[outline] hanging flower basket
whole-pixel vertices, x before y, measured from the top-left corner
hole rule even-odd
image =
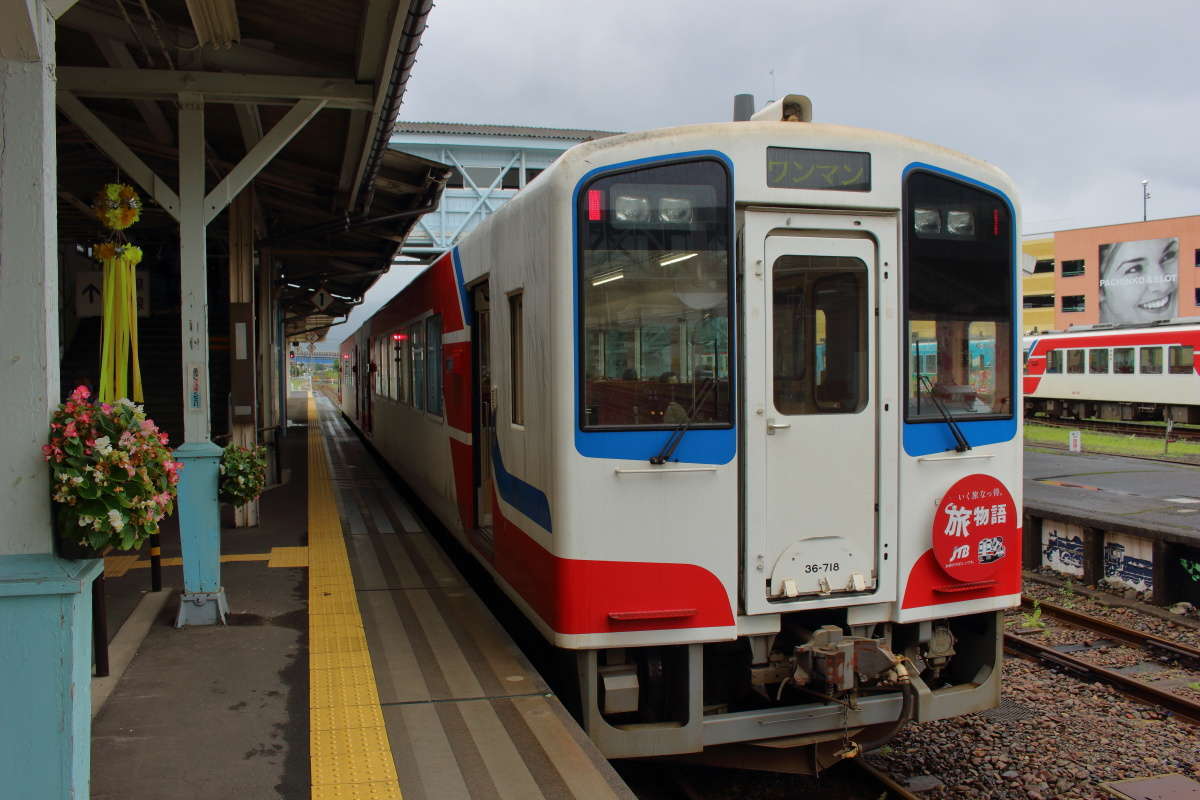
[[[266,483],[266,450],[263,446],[247,447],[232,443],[224,448],[220,464],[219,500],[237,507],[244,505],[260,495]]]
[[[129,550],[139,548],[149,535],[158,532],[160,519],[173,511],[181,463],[174,461],[167,446],[168,436],[144,415],[142,408],[125,398],[113,404],[90,402],[90,391],[82,385],[53,413],[48,444],[41,450],[51,467],[51,496],[54,503],[59,554],[66,558],[95,558],[106,549]]]

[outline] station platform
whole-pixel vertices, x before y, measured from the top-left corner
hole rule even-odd
[[[93,680],[92,799],[140,798],[406,798],[633,798],[633,794],[590,742],[444,553],[428,530],[327,399],[294,393],[289,396],[289,432],[283,444],[284,481],[262,495],[260,527],[222,530],[222,580],[232,612],[227,626],[173,628],[181,583],[177,530],[163,527],[164,592],[150,593],[146,557],[122,554],[105,560],[112,677]]]
[[[1024,494],[1025,513],[1040,516],[1048,516],[1086,526],[1192,546],[1200,545],[1200,466],[1117,456],[1060,452],[1048,452],[1027,448],[1025,453]]]

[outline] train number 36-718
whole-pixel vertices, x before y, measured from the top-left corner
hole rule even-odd
[[[840,568],[840,564],[835,562],[824,562],[822,563],[814,563],[806,564],[803,571],[808,574],[815,573],[839,572]]]

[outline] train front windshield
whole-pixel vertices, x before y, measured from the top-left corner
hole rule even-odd
[[[1013,249],[1012,215],[1007,204],[996,194],[938,175],[920,171],[909,174],[905,187],[906,305],[907,422],[941,421],[943,417],[939,404],[958,420],[1006,417],[1012,415]]]
[[[595,179],[580,194],[580,306],[583,424],[586,429],[668,427],[687,422],[696,427],[731,425],[730,249],[731,235],[728,176],[721,162],[702,160],[624,171]]]

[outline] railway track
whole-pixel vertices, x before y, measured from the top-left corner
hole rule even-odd
[[[1083,678],[1102,681],[1133,697],[1164,709],[1195,724],[1200,724],[1200,702],[1175,693],[1169,689],[1179,685],[1179,681],[1160,687],[1152,680],[1157,673],[1165,673],[1164,660],[1187,664],[1193,672],[1200,669],[1200,649],[1136,630],[1050,603],[1039,601],[1036,607],[1044,614],[1060,619],[1072,626],[1100,634],[1101,638],[1084,645],[1057,645],[1039,641],[1039,633],[1026,628],[1024,634],[1006,632],[1004,636],[1005,648],[1011,652],[1055,665]],[[1112,668],[1092,663],[1081,655],[1115,643],[1134,645],[1152,655],[1139,663],[1120,668]],[[1025,600],[1023,606],[1035,609],[1033,601]]]
[[[1086,430],[1103,433],[1111,433],[1126,436],[1134,435],[1161,440],[1166,432],[1161,425],[1152,423],[1082,420],[1061,421],[1034,417],[1025,420],[1036,424],[1073,430]],[[1169,442],[1190,441],[1200,441],[1200,428],[1180,426],[1174,426],[1169,436]]]

